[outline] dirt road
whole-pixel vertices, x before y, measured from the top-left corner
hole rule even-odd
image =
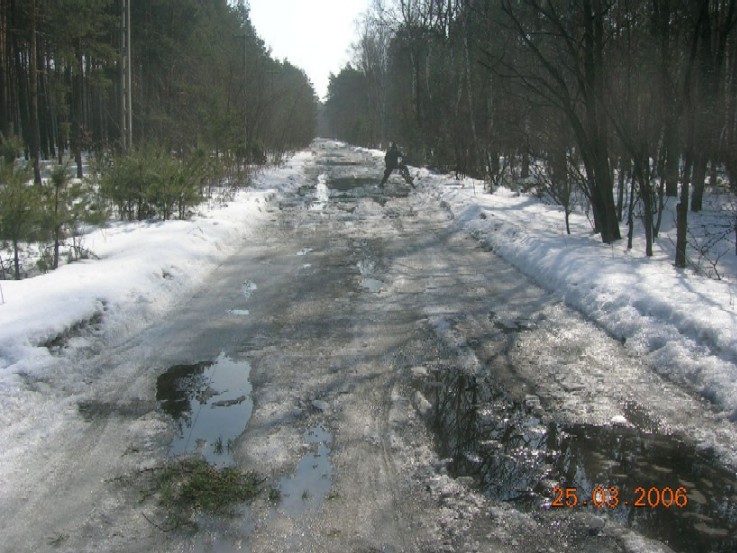
[[[67,399],[58,425],[49,429],[43,449],[32,453],[24,473],[7,475],[0,519],[3,551],[132,551],[379,552],[685,551],[708,536],[716,551],[734,544],[734,514],[715,512],[711,503],[734,504],[733,478],[717,461],[698,457],[683,437],[704,428],[735,444],[734,429],[710,418],[708,407],[629,357],[620,344],[574,313],[472,239],[455,230],[451,214],[434,192],[410,189],[395,175],[385,190],[378,189],[381,160],[365,152],[319,140],[302,178],[307,184],[296,193],[267,203],[272,219],[245,237],[240,252],[214,271],[207,286],[181,301],[166,318],[130,335],[100,337],[98,346],[59,360],[87,365],[87,391]],[[199,517],[198,528],[173,527],[146,486],[169,452],[203,453],[213,464],[233,464],[264,476],[264,492],[232,517]],[[638,483],[659,489],[688,486],[693,510],[664,513],[624,504]],[[574,482],[620,489],[620,504],[602,509],[582,505],[592,490],[581,491],[580,506],[553,508],[555,486],[573,486]],[[673,398],[672,407],[648,404],[654,389]],[[657,455],[687,457],[682,475]]]

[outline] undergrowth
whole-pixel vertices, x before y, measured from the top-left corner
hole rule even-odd
[[[184,516],[193,511],[201,511],[209,513],[224,514],[235,505],[253,499],[259,492],[263,479],[255,472],[244,472],[234,467],[216,468],[201,459],[182,459],[172,463],[160,470],[156,476],[156,486],[162,507],[178,516]]]

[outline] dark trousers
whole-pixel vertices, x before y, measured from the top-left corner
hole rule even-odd
[[[387,166],[384,172],[384,174],[380,184],[382,186],[386,183],[391,174],[397,167],[395,166]]]
[[[407,182],[410,182],[409,171],[406,165],[402,164],[395,165],[391,165],[386,167],[380,186],[383,186],[387,181],[391,174],[395,170],[399,170]]]

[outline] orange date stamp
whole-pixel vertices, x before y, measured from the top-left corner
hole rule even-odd
[[[687,489],[683,487],[676,488],[651,486],[647,488],[642,486],[635,487],[633,497],[623,497],[618,487],[610,487],[598,486],[593,489],[590,495],[579,493],[579,489],[575,487],[565,487],[555,486],[552,491],[554,497],[550,507],[566,507],[571,508],[591,505],[597,508],[607,507],[611,509],[622,506],[628,506],[648,508],[685,508],[688,503]]]

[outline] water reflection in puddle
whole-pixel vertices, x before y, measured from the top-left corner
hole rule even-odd
[[[332,440],[332,435],[319,425],[304,433],[305,443],[309,449],[298,463],[294,473],[281,479],[278,484],[280,495],[279,509],[290,516],[295,517],[317,508],[329,494],[333,477],[333,469],[330,459],[330,450],[329,445]]]
[[[553,487],[576,488],[577,508],[595,511],[652,538],[665,542],[676,551],[731,552],[737,550],[737,476],[721,467],[712,454],[700,451],[673,436],[651,433],[633,427],[580,425],[562,426],[539,418],[539,404],[533,396],[523,403],[512,401],[487,379],[452,370],[439,371],[436,381],[428,383],[425,392],[433,406],[432,424],[437,434],[441,456],[450,458],[449,472],[455,476],[470,476],[485,493],[496,499],[513,502],[522,508],[537,509],[542,505],[549,506],[556,497],[552,492]],[[595,508],[592,499],[593,491],[599,486],[614,489],[619,498],[615,507]],[[685,487],[687,504],[681,507],[665,498]]]
[[[332,166],[362,166],[365,162],[361,160],[347,160],[335,158],[328,158],[320,161],[321,165]]]
[[[331,167],[327,172],[316,173],[316,185],[301,186],[298,191],[299,196],[303,197],[308,201],[280,202],[279,209],[306,209],[310,211],[328,212],[330,206],[340,212],[352,213],[360,202],[365,199],[372,201],[384,206],[390,198],[403,198],[408,196],[411,189],[390,180],[385,188],[380,188],[381,170],[377,170],[376,174],[333,175]],[[350,163],[325,164],[327,165],[353,165]]]
[[[362,240],[359,245],[359,252],[360,258],[356,265],[361,276],[360,281],[360,286],[372,293],[378,293],[385,289],[385,282],[377,277],[381,274],[385,272],[386,268],[383,262],[383,250],[380,243],[375,240]]]
[[[234,361],[222,353],[214,362],[204,362],[192,365],[180,365],[172,367],[158,378],[156,397],[160,409],[169,414],[177,423],[177,433],[170,446],[169,454],[173,456],[190,453],[200,453],[211,465],[222,466],[232,464],[231,444],[245,429],[252,412],[251,385],[249,381],[250,365],[244,361]]]
[[[351,176],[347,177],[331,177],[327,179],[326,183],[329,188],[334,190],[347,191],[357,188],[379,184],[380,178],[374,177],[368,177]]]

